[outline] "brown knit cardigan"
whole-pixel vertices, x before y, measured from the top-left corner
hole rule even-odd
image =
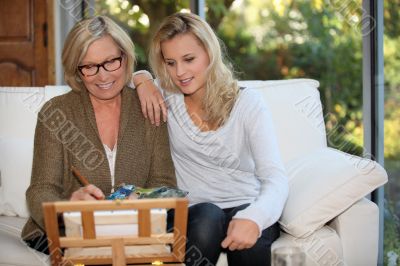
[[[100,188],[106,196],[111,192],[111,176],[108,162],[103,145],[100,139],[96,123],[94,111],[87,90],[79,92],[71,92],[54,98],[45,104],[38,115],[38,120],[35,133],[33,164],[32,170],[31,183],[26,192],[26,197],[31,216],[24,227],[22,233],[22,239],[32,239],[44,234],[44,222],[42,208],[42,202],[68,200],[73,192],[82,185],[71,172],[70,167],[74,166],[93,184]],[[167,186],[176,187],[175,173],[170,153],[166,124],[164,123],[159,127],[153,126],[142,116],[139,99],[136,91],[126,87],[122,91],[122,97],[120,123],[117,145],[117,152],[115,166],[115,185],[124,183],[147,188],[148,187]]]

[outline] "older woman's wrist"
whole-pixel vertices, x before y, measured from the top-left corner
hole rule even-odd
[[[136,89],[140,87],[141,85],[146,83],[150,81],[153,82],[153,78],[148,78],[144,79],[144,80],[139,82],[135,84],[135,87]]]
[[[132,84],[134,88],[137,88],[143,84],[149,81],[153,81],[154,80],[151,74],[146,70],[140,70],[133,73],[132,81]]]

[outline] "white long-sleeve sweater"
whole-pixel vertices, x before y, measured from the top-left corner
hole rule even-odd
[[[250,203],[249,207],[237,213],[234,218],[250,219],[258,225],[260,231],[274,224],[280,218],[288,193],[288,180],[280,156],[271,116],[259,92],[252,89],[247,88],[241,91],[228,119],[223,126],[214,131],[201,132],[197,126],[193,123],[186,109],[183,95],[179,93],[175,94],[166,93],[165,98],[169,109],[168,116],[168,126],[172,157],[175,166],[178,187],[189,192],[188,196],[191,205],[203,202],[211,202],[222,208],[228,208]]]

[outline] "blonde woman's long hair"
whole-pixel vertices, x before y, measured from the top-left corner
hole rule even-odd
[[[156,76],[160,81],[160,85],[166,90],[172,92],[180,92],[179,88],[174,84],[168,73],[161,49],[161,42],[169,40],[180,34],[185,34],[190,33],[194,35],[207,51],[210,61],[206,74],[205,95],[203,102],[203,107],[206,113],[208,122],[220,126],[226,122],[238,96],[239,90],[237,81],[234,77],[230,64],[224,62],[224,57],[219,40],[209,25],[198,16],[190,13],[176,13],[166,18],[160,26],[155,35],[150,46],[149,61],[150,65]]]
[[[62,53],[62,62],[64,70],[64,76],[66,83],[70,86],[72,90],[79,91],[85,88],[78,71],[78,67],[86,53],[89,46],[95,41],[105,36],[110,36],[118,46],[126,59],[126,64],[125,83],[127,84],[131,81],[135,63],[136,61],[133,42],[125,31],[113,21],[109,18],[104,16],[96,16],[91,18],[85,19],[75,24],[67,36]]]

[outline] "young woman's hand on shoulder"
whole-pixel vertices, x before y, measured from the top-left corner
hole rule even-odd
[[[152,124],[160,125],[161,117],[165,123],[167,119],[167,108],[163,97],[161,93],[153,81],[153,79],[149,72],[140,71],[135,73],[132,81],[137,91],[141,105],[142,112],[145,118],[148,118]]]

